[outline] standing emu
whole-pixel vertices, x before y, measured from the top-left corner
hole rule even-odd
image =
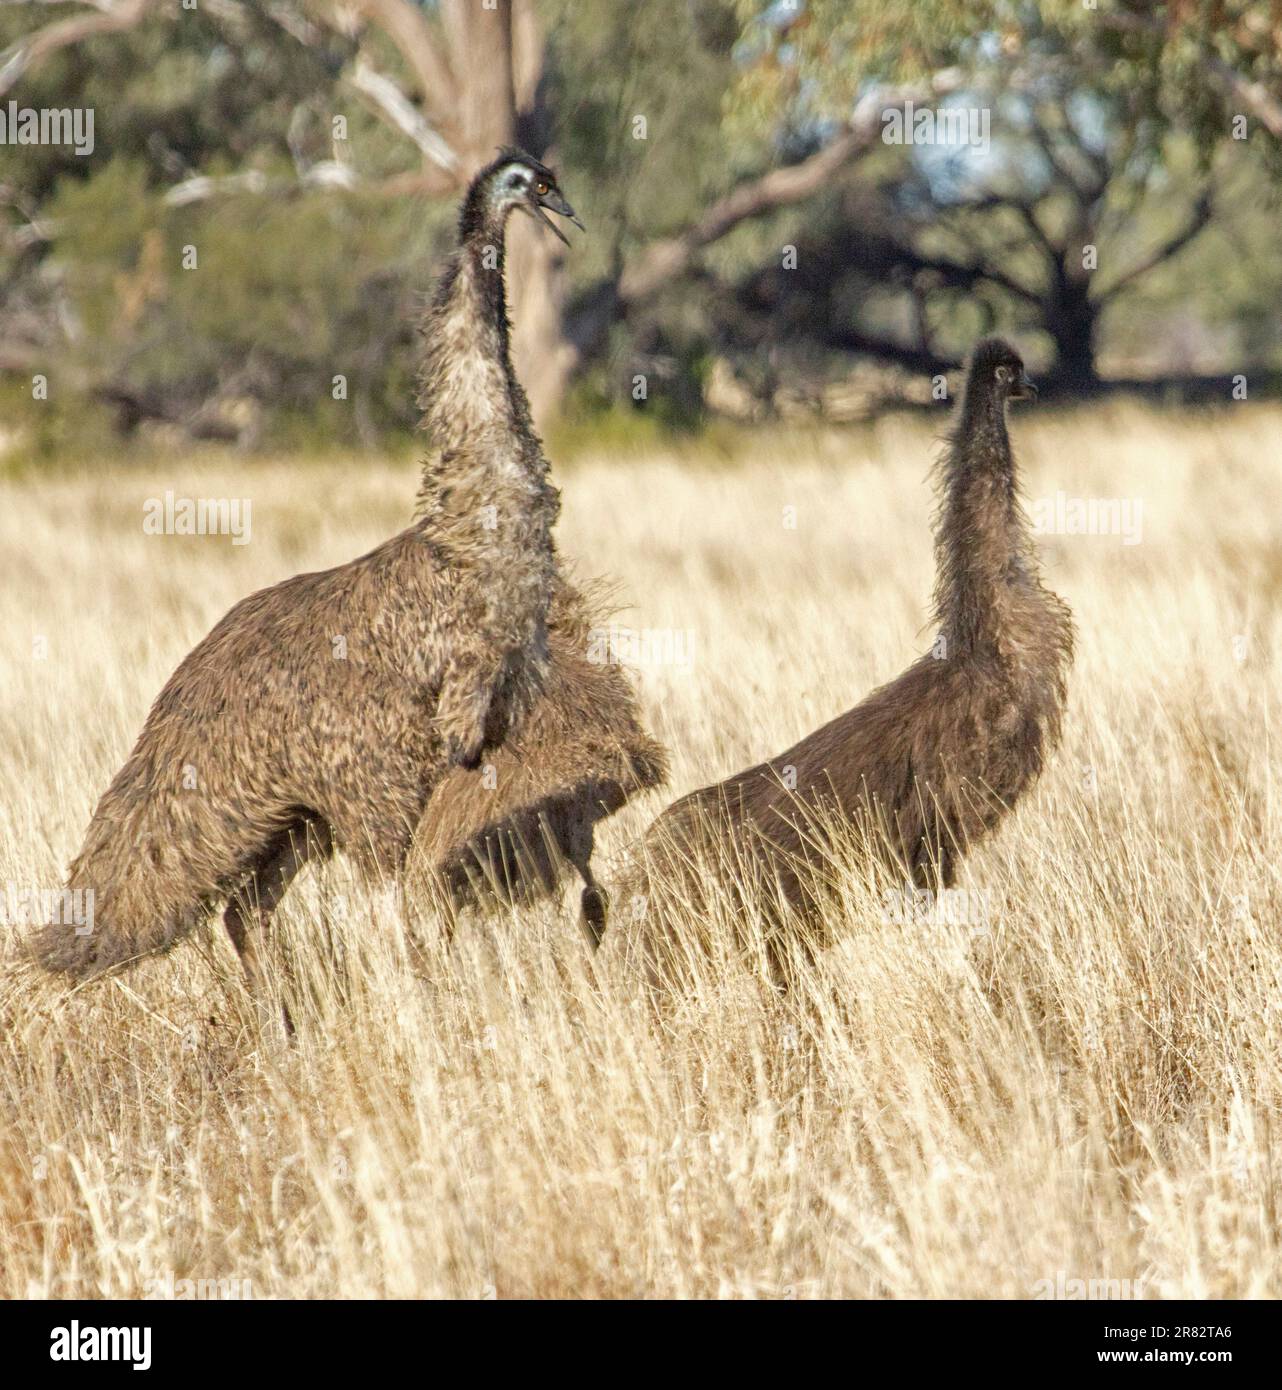
[[[556,891],[569,864],[582,878],[581,917],[595,947],[605,926],[606,898],[591,869],[596,824],[622,807],[635,793],[662,785],[668,771],[665,751],[642,727],[635,691],[620,666],[592,660],[593,630],[600,625],[602,606],[561,578],[548,613],[549,665],[544,685],[520,730],[489,759],[485,772],[453,769],[435,790],[416,834],[410,865],[422,866],[442,880],[457,907],[490,900],[513,905]]]
[[[511,363],[502,265],[506,220],[516,207],[551,224],[543,209],[574,218],[548,168],[511,150],[477,174],[463,201],[458,247],[444,273],[426,321],[425,422],[436,447],[425,464],[416,524],[364,556],[329,571],[299,575],[238,603],[179,666],[158,697],[129,758],[101,799],[69,876],[69,888],[93,891],[93,930],[47,925],[33,939],[34,954],[45,966],[87,977],[174,944],[226,899],[225,924],[253,985],[263,973],[255,939],[306,859],[341,848],[372,876],[399,872],[430,792],[452,766],[475,766],[525,713],[547,669],[546,614],[557,572],[551,531],[560,503]]]
[[[763,869],[790,910],[816,912],[815,876],[834,816],[865,825],[888,859],[920,888],[952,885],[960,855],[991,830],[1037,777],[1058,742],[1074,636],[1068,607],[1043,586],[1017,492],[1015,463],[1005,422],[1008,401],[1036,395],[1016,352],[1002,340],[988,339],[975,347],[959,412],[941,461],[942,504],[937,518],[935,610],[940,632],[934,649],[889,683],[779,756],[677,801],[649,829],[642,849],[655,884],[690,875],[696,856]]]

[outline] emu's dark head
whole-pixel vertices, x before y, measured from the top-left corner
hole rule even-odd
[[[1026,373],[1022,359],[1007,342],[999,338],[989,338],[980,342],[974,350],[968,375],[968,393],[994,394],[1003,404],[1009,400],[1036,398],[1038,390]]]
[[[499,157],[479,173],[473,186],[481,195],[490,214],[502,218],[512,209],[518,209],[544,223],[568,246],[568,239],[547,214],[547,210],[567,219],[583,230],[583,224],[560,191],[555,173],[540,161],[520,150],[507,148],[500,151]]]

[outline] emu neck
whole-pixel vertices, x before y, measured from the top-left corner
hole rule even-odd
[[[497,429],[518,429],[522,396],[510,361],[509,330],[504,284],[505,232],[502,218],[469,217],[466,210],[461,243],[445,272],[424,325],[425,350],[420,382],[420,404],[424,412],[423,424],[442,453],[466,448]]]
[[[967,398],[942,463],[943,497],[938,519],[936,604],[937,616],[951,655],[996,652],[1012,611],[1013,586],[1030,582],[1027,528],[1016,497],[1015,470],[1002,401],[994,397],[972,400]]]

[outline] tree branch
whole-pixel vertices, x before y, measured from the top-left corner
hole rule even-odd
[[[451,175],[457,175],[460,163],[456,153],[405,95],[392,79],[378,72],[359,57],[348,80],[371,104],[387,123],[414,142],[424,156]]]
[[[1200,234],[1211,220],[1213,208],[1212,190],[1208,187],[1201,192],[1185,225],[1169,237],[1138,263],[1094,297],[1100,305],[1108,302],[1129,285],[1173,257]]]
[[[452,66],[437,44],[436,37],[424,11],[407,0],[345,0],[345,6],[383,31],[391,41],[412,71],[424,104],[438,129],[448,129],[458,101],[458,86]],[[343,27],[331,0],[309,0],[313,7],[321,10],[327,23],[336,28]]]
[[[927,346],[915,347],[868,335],[853,328],[830,326],[819,331],[819,340],[825,345],[836,350],[888,360],[912,372],[930,376],[945,375],[959,369],[961,363],[954,359],[941,357]]]
[[[1255,116],[1276,139],[1282,139],[1282,99],[1270,92],[1262,83],[1253,81],[1210,52],[1204,52],[1203,59],[1206,69],[1213,73],[1227,93]],[[1097,14],[1097,22],[1120,33],[1137,34],[1164,42],[1167,32],[1164,22],[1154,17],[1122,11]]]
[[[1207,66],[1225,86],[1232,97],[1246,107],[1265,127],[1274,138],[1282,141],[1282,101],[1269,92],[1261,82],[1252,82],[1219,58],[1209,57],[1206,61]]]
[[[889,268],[903,268],[915,275],[923,273],[937,275],[941,283],[957,288],[970,289],[985,281],[1002,288],[1016,297],[1033,305],[1041,305],[1043,297],[1039,291],[1030,288],[1003,271],[982,261],[962,262],[924,254],[891,238],[863,238],[858,249],[870,259]]]
[[[9,92],[19,80],[55,52],[101,34],[121,32],[137,25],[156,4],[158,0],[117,0],[109,5],[103,0],[89,12],[83,12],[45,25],[16,41],[0,54],[0,97]]]
[[[1010,194],[993,192],[960,204],[958,210],[973,214],[1009,209],[1017,214],[1044,255],[1052,275],[1061,261],[1063,250],[1055,244],[1036,216],[1036,198],[1020,198]],[[969,268],[971,274],[990,279],[1029,302],[1040,303],[1044,293],[1042,289],[1030,288],[1002,271],[989,271],[982,264],[972,262]],[[1012,244],[1007,237],[1007,248],[996,248],[987,255],[989,263],[996,257],[1004,258],[1025,247],[1023,242]],[[966,239],[966,228],[952,225],[951,219],[945,218],[942,224],[954,238]],[[955,268],[964,269],[962,262],[953,262]]]
[[[1101,196],[1108,179],[1100,175],[1096,167],[1096,177],[1090,181],[1083,180],[1060,156],[1051,133],[1035,115],[1030,122],[1030,131],[1053,172],[1080,203],[1092,203]],[[1088,154],[1078,149],[1094,166],[1094,162]]]
[[[182,207],[226,196],[288,197],[308,188],[326,188],[360,192],[393,199],[410,196],[439,197],[454,186],[431,172],[410,172],[373,180],[364,177],[348,165],[335,160],[325,160],[311,165],[295,179],[270,180],[258,170],[216,177],[196,174],[167,189],[163,202],[169,207]],[[61,224],[43,222],[9,235],[15,246],[38,240],[49,240]]]
[[[626,304],[645,298],[686,270],[700,251],[749,219],[809,198],[826,185],[838,171],[872,147],[881,131],[883,113],[910,101],[941,94],[958,84],[956,72],[940,72],[930,85],[870,94],[859,103],[847,128],[823,148],[798,163],[773,170],[742,183],[714,203],[683,233],[648,245],[623,269],[618,286],[619,299]]]
[[[1037,218],[1035,209],[1031,202],[1021,201],[1012,204],[1026,227],[1051,264],[1059,263],[1060,253]]]

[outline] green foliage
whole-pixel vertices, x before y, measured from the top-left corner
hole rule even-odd
[[[1193,133],[1207,157],[1229,137],[1229,121],[1243,109],[1240,101],[1226,96],[1224,83],[1208,80],[1208,64],[1214,62],[1275,94],[1282,88],[1282,51],[1266,9],[1255,0],[1222,0],[1173,6],[1134,7],[1109,0],[1087,5],[1080,0],[883,0],[794,0],[786,4],[735,0],[744,31],[745,72],[735,97],[737,112],[769,127],[789,105],[808,119],[843,118],[870,83],[914,81],[951,68],[982,88],[1003,87],[1017,74],[1025,91],[1049,83],[1124,101],[1131,117],[1149,122],[1149,138],[1157,142],[1174,126]],[[1277,155],[1277,144],[1256,120],[1249,122],[1252,139]]]
[[[93,457],[112,456],[120,446],[111,411],[106,405],[64,387],[55,376],[51,379],[48,399],[34,399],[31,378],[8,374],[0,380],[0,443],[0,460],[5,476],[17,475],[29,469],[39,469]]]
[[[0,146],[0,170],[9,202],[51,233],[34,247],[0,249],[0,270],[9,276],[0,311],[16,312],[39,295],[60,300],[56,331],[31,347],[32,363],[59,384],[48,409],[34,415],[35,445],[50,437],[53,416],[72,407],[103,424],[102,393],[125,390],[165,419],[201,413],[217,428],[224,406],[262,421],[250,434],[263,444],[285,435],[297,439],[302,421],[319,437],[350,441],[408,427],[413,419],[413,324],[452,211],[448,207],[309,186],[298,172],[325,159],[357,164],[367,185],[404,162],[402,144],[340,83],[341,41],[303,46],[255,7],[200,8],[61,51],[33,70],[17,92],[23,105],[88,107],[95,111],[95,150],[88,159],[58,147]],[[259,177],[263,193],[229,190],[173,206],[164,195],[183,180],[244,175]],[[31,27],[31,15],[0,14],[0,43]],[[331,139],[334,116],[346,118],[348,139],[340,146]],[[347,377],[347,400],[334,400],[333,378]]]
[[[686,226],[716,193],[724,192],[750,162],[753,151],[727,149],[720,130],[721,112],[736,76],[728,36],[735,31],[730,6],[681,0],[647,0],[643,25],[632,8],[612,0],[552,0],[548,7],[549,90],[557,155],[585,189],[582,201],[593,232],[574,259],[574,276],[587,282],[608,270],[614,259],[657,237],[674,234]]]
[[[136,161],[118,158],[90,180],[62,184],[48,211],[58,230],[49,252],[80,320],[70,367],[85,380],[128,383],[132,389],[180,411],[218,394],[248,398],[273,414],[311,416],[320,432],[353,439],[360,428],[359,410],[375,430],[406,424],[412,416],[411,329],[417,295],[426,291],[439,216],[427,219],[413,206],[313,189],[281,197],[225,197],[173,209],[147,187],[145,169]],[[334,377],[346,377],[346,400],[334,400]]]

